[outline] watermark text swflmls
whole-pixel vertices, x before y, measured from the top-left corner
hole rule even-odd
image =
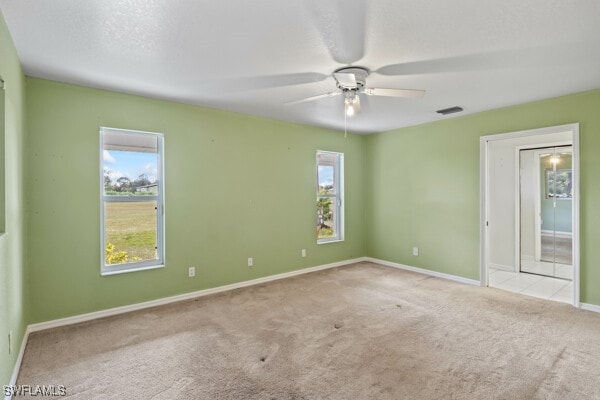
[[[31,396],[50,397],[64,397],[67,393],[65,385],[3,385],[4,396],[7,397]]]

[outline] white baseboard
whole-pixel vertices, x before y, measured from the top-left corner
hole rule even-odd
[[[494,269],[506,271],[511,272],[515,272],[515,268],[512,266],[505,265],[492,263],[489,263],[489,267],[490,269]]]
[[[580,303],[580,308],[584,310],[600,313],[600,306],[598,305],[591,304],[587,303]]]
[[[16,384],[23,358],[25,349],[28,341],[29,334],[30,332],[28,327],[24,333],[20,348],[13,370],[9,383],[10,386],[15,386]],[[13,396],[5,396],[5,400],[11,400]]]
[[[361,258],[351,259],[292,271],[228,285],[221,286],[154,300],[118,307],[93,312],[59,319],[33,324],[28,327],[29,332],[34,332],[87,321],[153,307],[196,298],[240,288],[256,285],[299,275],[355,263],[366,261],[366,256]]]
[[[480,281],[453,275],[411,266],[401,264],[379,259],[374,258],[370,257],[366,257],[366,261],[401,269],[419,273],[436,277],[472,285],[480,286]]]

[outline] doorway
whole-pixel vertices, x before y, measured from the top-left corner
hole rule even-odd
[[[578,190],[579,186],[578,155],[578,124],[569,125],[481,137],[481,200],[480,204],[481,226],[481,284],[552,300],[566,302],[579,307],[579,244],[578,231],[579,221]]]

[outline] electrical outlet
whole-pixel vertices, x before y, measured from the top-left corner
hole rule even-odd
[[[254,258],[250,257],[248,259],[248,267],[252,267],[253,265],[253,259]]]
[[[306,257],[307,253],[306,254],[306,249],[302,249],[301,252],[301,257]]]
[[[419,251],[418,247],[413,247],[413,248],[412,252],[413,256],[417,256],[419,255]]]
[[[13,332],[11,331],[9,331],[8,336],[8,354],[10,355],[12,352],[12,338]]]
[[[188,270],[188,277],[193,278],[191,277],[195,277],[195,267],[189,267]]]

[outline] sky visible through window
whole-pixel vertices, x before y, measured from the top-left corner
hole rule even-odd
[[[141,175],[145,174],[151,182],[155,182],[157,178],[157,153],[151,153],[137,152],[113,150],[104,150],[103,154],[104,162],[104,167],[110,171],[109,175],[112,181],[115,181],[119,178],[126,177],[133,181],[137,179]]]
[[[318,165],[318,172],[319,186],[329,186],[333,185],[333,180],[334,170],[333,166]]]

